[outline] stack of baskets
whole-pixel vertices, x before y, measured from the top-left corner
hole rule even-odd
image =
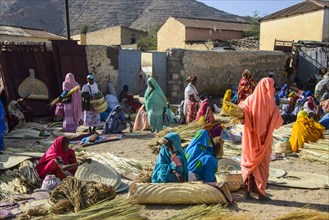
[[[102,93],[100,92],[93,97],[93,100],[90,101],[90,103],[92,106],[94,111],[100,113],[105,112],[108,106],[106,101]]]

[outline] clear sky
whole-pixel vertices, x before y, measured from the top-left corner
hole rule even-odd
[[[226,12],[242,16],[246,16],[248,15],[252,16],[254,11],[257,10],[259,13],[260,17],[270,14],[288,7],[299,3],[304,1],[302,0],[252,0],[254,1],[246,0],[199,0],[197,1],[202,2],[207,5]]]

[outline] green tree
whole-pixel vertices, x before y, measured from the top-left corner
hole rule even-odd
[[[84,24],[80,29],[80,34],[87,34],[89,30],[90,26],[86,24]]]
[[[147,35],[139,40],[138,39],[137,46],[138,48],[143,51],[152,50],[157,50],[157,32],[159,28],[159,26],[157,26],[152,28],[148,31]]]
[[[248,29],[244,33],[246,37],[259,37],[260,33],[260,21],[259,23],[260,17],[259,13],[256,9],[253,13],[253,16],[251,18],[250,25]]]

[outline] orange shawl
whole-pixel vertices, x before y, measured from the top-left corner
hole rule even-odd
[[[241,162],[243,179],[245,183],[250,173],[254,176],[256,185],[260,193],[264,195],[269,175],[269,169],[270,157],[272,153],[273,133],[274,129],[278,129],[282,125],[283,121],[274,99],[274,80],[268,77],[262,79],[257,85],[253,94],[249,96],[246,100],[240,103],[239,105],[244,111],[244,132],[242,138],[242,158]]]

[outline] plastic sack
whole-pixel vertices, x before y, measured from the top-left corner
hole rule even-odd
[[[41,189],[44,190],[52,190],[61,183],[61,180],[54,175],[47,175],[43,181],[42,184]]]

